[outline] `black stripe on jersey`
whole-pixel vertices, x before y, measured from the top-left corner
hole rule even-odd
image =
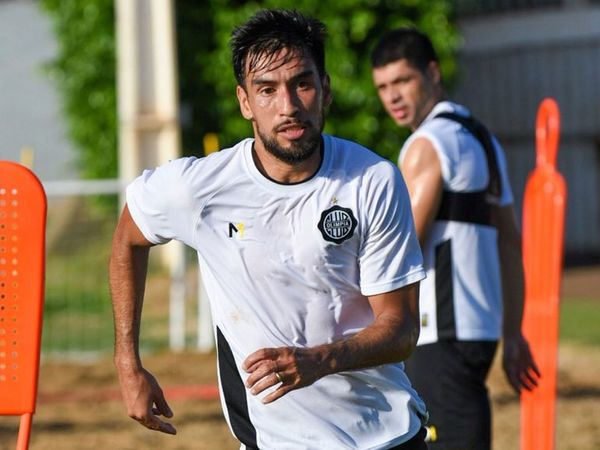
[[[488,185],[484,190],[475,192],[458,192],[444,191],[436,220],[443,220],[463,222],[492,226],[491,219],[491,206],[487,198],[488,193],[495,197],[500,197],[502,190],[502,181],[500,175],[495,148],[489,131],[478,121],[471,116],[466,117],[452,112],[438,113],[434,118],[442,118],[459,123],[463,127],[478,140],[484,151],[488,168],[489,180]]]
[[[464,116],[451,112],[443,112],[436,115],[435,118],[444,118],[459,123],[473,135],[478,140],[482,147],[486,157],[489,176],[489,182],[486,190],[493,196],[500,197],[502,190],[502,184],[497,161],[496,151],[494,147],[491,135],[484,125],[471,116]]]
[[[491,218],[491,206],[487,200],[487,195],[486,191],[467,192],[453,192],[444,190],[438,212],[435,219],[438,220],[464,222],[483,225],[493,226]]]
[[[232,430],[237,439],[246,446],[248,450],[257,449],[256,436],[256,430],[250,420],[249,415],[246,396],[246,389],[237,369],[231,349],[227,341],[217,326],[217,341],[219,372],[221,384],[221,388],[224,396],[228,415]]]
[[[451,240],[450,239],[437,245],[435,249],[435,278],[436,300],[436,313],[438,333],[438,340],[456,338],[456,330],[453,289],[452,256]]]

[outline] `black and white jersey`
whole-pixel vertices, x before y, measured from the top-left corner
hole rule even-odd
[[[468,199],[460,204],[463,211],[458,211],[455,218],[450,214],[434,221],[423,250],[427,279],[421,283],[420,292],[421,332],[418,345],[430,343],[445,339],[472,340],[497,340],[501,337],[502,305],[501,283],[496,228],[484,220],[475,219],[486,216],[476,210],[482,206],[473,201],[471,205]],[[454,194],[485,193],[490,180],[487,159],[483,146],[473,134],[456,121],[436,116],[443,113],[454,113],[464,117],[470,116],[469,110],[448,100],[437,104],[418,128],[405,143],[400,154],[400,163],[414,139],[425,138],[431,142],[437,154],[441,167],[445,197]],[[513,199],[508,178],[504,154],[498,142],[492,137],[492,144],[500,180],[501,191],[499,197],[487,200],[503,206],[512,203]],[[461,220],[461,214],[468,217]]]
[[[323,134],[323,161],[315,176],[299,184],[281,185],[261,175],[252,158],[253,139],[244,140],[235,146],[203,158],[182,158],[144,173],[127,188],[127,203],[134,220],[149,242],[162,243],[175,238],[197,250],[205,288],[209,296],[218,345],[219,377],[222,405],[231,430],[245,447],[267,449],[382,449],[402,443],[416,434],[427,411],[405,375],[402,362],[327,376],[266,406],[248,392],[243,384],[248,376],[240,366],[247,356],[260,348],[285,346],[310,347],[347,338],[367,327],[374,318],[366,296],[389,292],[423,279],[422,256],[417,242],[406,188],[397,167],[362,146]]]

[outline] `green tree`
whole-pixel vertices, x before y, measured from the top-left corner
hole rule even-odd
[[[78,165],[83,176],[87,178],[108,178],[117,176],[117,130],[115,74],[115,21],[113,0],[41,0],[41,6],[51,16],[59,47],[58,57],[46,66],[51,77],[55,82],[61,95],[63,110],[67,118],[69,134],[79,152]]]
[[[445,78],[452,80],[455,74],[454,55],[458,35],[452,23],[451,0],[339,0],[332,2],[317,0],[265,0],[261,1],[213,0],[200,2],[175,1],[176,10],[183,145],[185,154],[202,154],[202,136],[208,132],[218,133],[222,147],[228,146],[249,135],[251,127],[240,115],[235,94],[235,81],[231,65],[229,39],[232,29],[243,22],[260,8],[294,8],[321,19],[328,26],[328,38],[326,50],[327,68],[331,76],[334,101],[327,113],[326,132],[357,141],[394,160],[405,137],[383,111],[372,83],[369,54],[381,33],[398,26],[415,25],[430,35],[439,53]],[[87,177],[111,177],[116,175],[117,145],[114,0],[42,0],[43,7],[52,16],[59,45],[59,57],[48,66],[60,89],[72,139],[79,149],[82,172]]]
[[[221,134],[222,123],[228,119],[221,108],[222,99],[217,97],[212,79],[209,77],[210,71],[206,69],[213,64],[213,60],[221,56],[215,53],[217,40],[212,2],[195,2],[177,1],[176,6],[176,34],[178,54],[179,87],[181,106],[182,143],[184,154],[202,155],[203,148],[202,141],[205,134],[211,132]],[[235,91],[232,90],[226,98],[230,100]],[[231,70],[223,75],[229,77]]]
[[[242,23],[260,8],[294,8],[307,14],[317,17],[325,23],[328,29],[328,38],[326,50],[326,65],[332,81],[333,102],[328,111],[325,131],[356,141],[374,150],[383,156],[394,160],[407,134],[401,132],[383,110],[373,86],[370,63],[370,52],[379,37],[386,31],[399,26],[415,25],[429,35],[438,50],[445,79],[452,80],[455,73],[454,54],[458,38],[457,32],[452,22],[451,2],[447,0],[340,0],[333,2],[318,0],[271,0],[248,2],[236,2],[225,0],[213,0],[215,50],[207,58],[203,71],[206,78],[214,85],[222,119],[219,131],[224,144],[231,144],[250,132],[250,125],[240,116],[234,91],[235,82],[231,67],[228,41],[232,28]]]

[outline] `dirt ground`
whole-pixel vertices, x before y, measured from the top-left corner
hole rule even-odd
[[[128,450],[154,449],[175,450],[200,449],[225,450],[238,448],[238,444],[230,435],[224,420],[215,390],[216,374],[214,355],[164,353],[145,357],[144,361],[147,368],[155,374],[164,388],[175,415],[172,422],[178,430],[178,436],[169,436],[147,430],[127,417],[120,401],[116,378],[110,358],[86,364],[69,362],[43,361],[40,371],[39,395],[30,444],[30,450],[95,450],[99,449]],[[556,448],[560,450],[600,450],[600,348],[561,345],[559,353]],[[519,402],[506,383],[497,362],[490,376],[490,389],[493,402],[494,426],[494,450],[510,450],[519,448]],[[563,296],[599,298],[600,272],[600,268],[570,270],[565,275],[563,282]],[[18,420],[12,417],[0,417],[0,450],[15,449]]]

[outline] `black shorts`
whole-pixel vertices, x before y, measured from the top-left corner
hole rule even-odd
[[[430,450],[489,450],[491,446],[491,411],[488,393],[485,382],[494,357],[497,345],[497,341],[442,341],[436,343],[419,346],[405,363],[406,372],[415,388],[424,400],[430,415],[428,427],[434,427],[435,441],[427,442]]]

